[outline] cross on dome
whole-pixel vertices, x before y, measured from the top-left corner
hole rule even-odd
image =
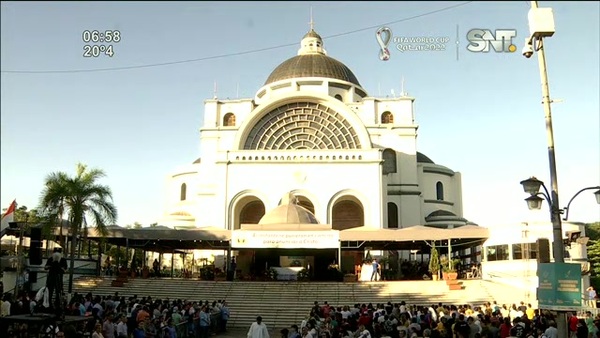
[[[310,12],[309,32],[304,36],[301,42],[301,47],[298,52],[298,55],[318,54],[327,55],[327,54],[323,47],[323,41],[321,37],[314,29],[314,23],[312,11],[312,6]]]

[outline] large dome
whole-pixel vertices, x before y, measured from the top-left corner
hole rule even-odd
[[[336,79],[352,83],[360,87],[360,84],[353,72],[345,65],[339,61],[326,55],[320,54],[307,54],[303,55],[298,55],[287,60],[280,64],[270,75],[264,85],[282,80],[294,78],[313,77],[322,77]]]

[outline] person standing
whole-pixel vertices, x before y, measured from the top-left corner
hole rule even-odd
[[[377,260],[375,258],[372,263],[372,269],[373,269],[370,281],[371,280],[372,282],[375,277],[375,281],[377,281],[377,278],[379,274],[379,278],[381,277],[379,273],[380,266]]]
[[[48,271],[48,274],[46,282],[46,286],[49,292],[50,306],[56,308],[57,311],[62,311],[62,302],[63,276],[67,269],[67,260],[63,257],[61,248],[55,248],[51,257],[49,257],[45,265],[44,269]],[[56,298],[52,298],[54,293]]]
[[[597,308],[596,303],[597,294],[593,286],[591,286],[587,288],[588,294],[588,298],[589,306],[593,308]]]
[[[263,317],[259,316],[256,318],[256,322],[252,323],[247,335],[247,338],[270,338],[267,327],[262,321],[262,318]]]

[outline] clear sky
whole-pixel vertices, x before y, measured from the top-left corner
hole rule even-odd
[[[403,77],[405,91],[416,98],[416,118],[419,126],[418,149],[436,162],[462,173],[464,216],[481,225],[548,220],[548,207],[536,212],[527,210],[520,181],[533,175],[550,184],[547,145],[537,56],[527,59],[520,54],[528,29],[529,2],[370,2],[362,2],[54,2],[1,2],[1,208],[6,208],[13,199],[31,208],[37,205],[46,174],[59,170],[73,174],[77,161],[105,170],[108,177],[101,181],[112,188],[121,226],[138,221],[145,225],[158,221],[162,211],[165,178],[180,165],[190,163],[199,157],[199,138],[204,100],[212,97],[216,80],[219,98],[253,97],[273,69],[283,61],[297,54],[302,36],[307,32],[311,5],[317,31],[322,35],[327,52],[350,67],[371,96],[399,94]],[[581,188],[600,185],[599,2],[540,2],[540,7],[553,7],[557,33],[545,42],[552,99],[564,101],[553,104],[553,113],[561,207]],[[392,50],[389,62],[379,61],[375,30],[384,24],[400,37],[448,37],[447,51],[424,52]],[[517,30],[516,53],[474,53],[467,51],[467,31],[473,28]],[[82,31],[91,30],[119,30],[122,39],[113,45],[114,56],[83,57]],[[570,221],[600,221],[600,209],[590,191],[578,196],[570,209]],[[200,61],[109,71],[48,73],[35,71],[88,70],[169,63],[196,59]]]

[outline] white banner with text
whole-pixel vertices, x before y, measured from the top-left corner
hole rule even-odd
[[[312,248],[316,249],[333,248],[338,248],[340,244],[339,241],[339,231],[335,230],[313,231],[267,231],[261,230],[255,231],[241,230],[233,231],[232,242],[232,248],[283,248],[287,249],[298,248]]]

